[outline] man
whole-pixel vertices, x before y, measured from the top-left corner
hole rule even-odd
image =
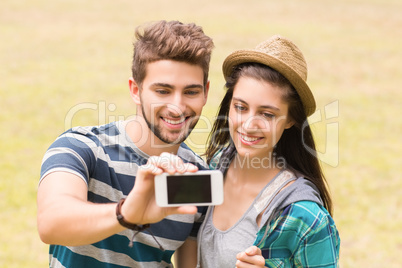
[[[101,126],[74,128],[65,132],[50,146],[43,159],[38,194],[38,230],[42,241],[50,245],[50,267],[171,267],[171,255],[178,249],[176,263],[179,267],[191,267],[196,258],[182,258],[187,249],[195,253],[196,242],[191,238],[196,237],[202,211],[194,207],[160,208],[155,205],[153,176],[165,172],[183,172],[204,169],[202,160],[189,149],[183,142],[196,124],[207,99],[209,86],[208,77],[209,65],[213,44],[212,39],[205,35],[198,25],[161,21],[145,27],[142,32],[137,28],[132,69],[133,76],[128,80],[131,96],[137,106],[137,116],[131,120],[116,122]],[[177,154],[180,158],[172,159],[169,154]]]

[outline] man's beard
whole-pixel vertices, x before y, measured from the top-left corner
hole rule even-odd
[[[163,136],[162,131],[162,127],[157,127],[159,126],[154,125],[147,119],[143,106],[141,106],[142,114],[145,121],[149,129],[153,132],[155,136],[163,142],[167,144],[172,144],[172,145],[181,143],[188,137],[195,126],[197,123],[199,121],[194,118],[196,117],[191,117],[189,120],[195,121],[189,126],[187,133],[181,129],[179,130],[181,133],[178,137],[173,140],[170,140],[167,136]]]

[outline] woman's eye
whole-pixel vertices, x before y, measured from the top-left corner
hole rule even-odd
[[[237,111],[245,111],[246,109],[244,106],[238,105],[235,104],[234,107]]]
[[[275,115],[270,113],[262,113],[262,115],[264,118],[271,119],[275,117]]]

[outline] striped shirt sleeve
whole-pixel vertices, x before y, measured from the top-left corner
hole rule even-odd
[[[42,161],[40,182],[47,175],[52,172],[61,171],[73,173],[83,179],[87,184],[91,174],[91,170],[93,170],[96,163],[95,153],[98,148],[96,142],[91,135],[85,135],[82,133],[68,131],[57,138],[47,151]]]

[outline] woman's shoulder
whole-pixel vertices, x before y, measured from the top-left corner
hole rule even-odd
[[[285,230],[291,230],[299,234],[299,238],[316,237],[320,237],[322,238],[330,236],[335,238],[335,240],[339,240],[339,235],[333,219],[329,213],[324,207],[317,203],[312,201],[299,201],[289,205],[289,206],[284,209],[279,217],[279,224],[281,229]]]
[[[325,215],[329,215],[328,211],[321,205],[316,202],[312,201],[302,200],[293,203],[289,205],[289,211],[292,215],[296,215],[300,214],[305,215],[316,216]]]
[[[281,217],[292,218],[296,221],[301,221],[305,224],[312,226],[319,224],[323,222],[333,223],[333,219],[327,210],[321,205],[315,202],[311,201],[299,201],[291,204],[284,209],[281,214]]]

